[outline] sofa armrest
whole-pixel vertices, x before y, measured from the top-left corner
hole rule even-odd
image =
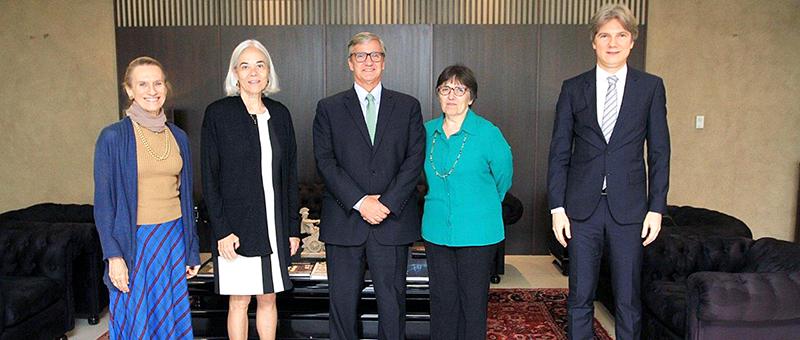
[[[654,242],[644,249],[642,272],[643,285],[649,282],[658,280],[675,281],[682,281],[695,271],[702,249],[698,240],[691,238],[680,237],[673,235],[662,235]]]
[[[33,222],[20,222],[12,227],[0,228],[0,276],[32,277],[37,276],[50,278],[60,283],[66,303],[65,314],[69,315],[68,320],[72,320],[74,313],[72,266],[76,254],[75,245],[76,240],[75,231],[70,228],[51,228],[47,223]],[[71,323],[67,328],[72,328]]]
[[[716,321],[740,321],[749,322],[789,320],[800,319],[800,272],[744,273],[698,272],[689,276],[687,284],[687,303],[689,320]]]

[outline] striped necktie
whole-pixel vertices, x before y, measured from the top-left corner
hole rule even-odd
[[[366,97],[367,102],[366,111],[366,123],[371,141],[374,145],[375,132],[377,123],[377,111],[376,107],[375,98],[371,93],[368,93]]]
[[[608,85],[606,93],[604,107],[601,129],[607,143],[609,141],[618,117],[617,92],[616,85],[618,78],[614,75],[607,77]]]

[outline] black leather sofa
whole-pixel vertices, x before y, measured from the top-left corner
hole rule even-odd
[[[74,309],[72,303],[72,264],[75,254],[75,247],[73,231],[66,229],[53,229],[41,223],[23,222],[15,222],[10,226],[0,229],[0,306],[0,340],[27,340],[65,338],[65,333],[74,327]]]
[[[90,324],[97,324],[99,320],[99,315],[108,305],[108,292],[102,281],[104,266],[99,238],[94,222],[93,211],[93,206],[88,204],[80,205],[74,204],[41,203],[29,207],[0,214],[0,229],[14,221],[27,221],[44,222],[52,228],[67,228],[72,229],[75,238],[77,254],[72,269],[74,299],[76,315],[87,319]]]
[[[672,234],[653,244],[644,259],[642,292],[643,314],[643,339],[722,339],[800,339],[800,244],[768,238],[756,240],[738,237],[719,237],[689,236]]]
[[[735,217],[713,210],[688,206],[677,206],[671,205],[667,207],[667,214],[663,215],[661,236],[676,233],[684,235],[701,235],[736,236],[752,238],[752,233],[745,223]],[[567,249],[560,245],[551,232],[548,237],[548,248],[550,253],[554,258],[553,264],[566,276],[569,271],[569,259]],[[613,300],[609,299],[610,295],[610,281],[605,279],[609,278],[607,262],[604,260],[601,266],[601,273],[598,291],[598,299],[602,302],[613,312]]]
[[[662,229],[656,241],[644,249],[645,262],[648,257],[658,256],[654,249],[657,244],[666,239],[669,235],[684,236],[694,236],[702,238],[711,237],[741,237],[751,239],[752,233],[748,226],[740,220],[724,213],[708,209],[688,206],[667,206],[667,212],[662,219]],[[605,255],[601,263],[599,280],[595,299],[599,301],[614,315],[615,311],[614,297],[611,285],[611,275],[607,259]]]

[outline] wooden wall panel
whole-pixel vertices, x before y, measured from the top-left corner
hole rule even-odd
[[[433,54],[434,71],[432,83],[445,67],[459,62],[473,69],[478,82],[478,96],[473,106],[475,111],[498,126],[511,146],[514,159],[514,174],[511,192],[521,200],[525,208],[523,217],[512,227],[506,230],[506,249],[509,254],[521,254],[542,253],[541,249],[532,248],[537,235],[531,233],[534,217],[541,212],[532,209],[535,188],[544,184],[536,182],[534,162],[536,156],[534,152],[538,135],[541,131],[536,127],[536,100],[538,67],[536,62],[538,53],[537,40],[539,25],[496,25],[488,26],[466,25],[434,25]],[[442,112],[436,98],[430,107],[437,117]]]

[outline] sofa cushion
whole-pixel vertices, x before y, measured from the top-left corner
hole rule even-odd
[[[800,271],[800,244],[779,240],[772,238],[761,238],[753,243],[747,253],[747,262],[741,272],[769,272],[792,271]]]
[[[643,303],[645,308],[654,314],[655,318],[665,325],[673,332],[677,334],[683,334],[686,323],[686,305],[687,287],[685,281],[678,282],[659,280],[653,281],[643,287]]]
[[[4,293],[4,313],[5,317],[2,321],[6,327],[12,326],[28,318],[37,314],[60,299],[63,291],[59,286],[56,280],[43,277],[17,277],[5,276],[0,278],[0,288]]]
[[[27,221],[50,222],[69,222],[94,223],[93,210],[93,206],[89,204],[71,204],[49,203],[41,203],[25,208],[12,211],[8,211],[0,215],[0,220],[14,220]]]
[[[716,211],[703,208],[699,208],[688,206],[668,206],[667,212],[662,221],[662,233],[669,234],[676,233],[682,235],[729,237],[741,237],[752,238],[752,233],[748,226],[742,221],[732,216]]]

